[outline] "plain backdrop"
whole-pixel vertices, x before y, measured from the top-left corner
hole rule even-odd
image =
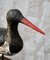
[[[24,46],[22,50],[23,51],[21,51],[17,54],[14,56],[9,57],[11,56],[8,57],[11,58],[13,60],[50,60],[50,0],[0,0],[0,27],[2,27],[7,28],[6,15],[6,14],[9,9],[14,9],[12,8],[17,9],[19,9],[26,18],[30,20],[30,21],[36,25],[46,33],[46,35],[45,36],[39,33],[24,25],[23,24],[19,24],[18,28],[20,35],[21,36],[23,40]]]

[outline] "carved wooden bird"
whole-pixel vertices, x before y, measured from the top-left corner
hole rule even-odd
[[[45,35],[45,33],[33,24],[27,19],[26,19],[18,9],[12,9],[8,11],[6,16],[7,22],[7,29],[3,28],[0,28],[0,54],[2,54],[2,58],[5,57],[3,55],[13,55],[21,51],[23,47],[23,42],[22,38],[21,38],[19,33],[18,32],[18,27],[19,23],[22,23],[37,31],[38,32],[42,33],[41,34]]]

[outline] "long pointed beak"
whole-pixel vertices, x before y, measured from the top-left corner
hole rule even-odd
[[[40,29],[29,21],[25,18],[24,17],[21,21],[21,23],[25,24],[26,25],[40,33],[44,35],[46,34]]]

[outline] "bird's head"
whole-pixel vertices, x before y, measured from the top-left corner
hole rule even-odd
[[[33,24],[27,19],[26,19],[18,9],[12,9],[8,11],[6,17],[8,22],[14,21],[19,22],[20,22],[26,25],[39,32],[43,34],[44,36],[45,34],[45,33]]]
[[[17,9],[12,9],[8,11],[7,14],[6,19],[7,17],[7,21],[15,21],[20,22],[24,17],[21,12]]]

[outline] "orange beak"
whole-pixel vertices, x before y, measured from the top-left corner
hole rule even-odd
[[[40,33],[44,35],[46,34],[40,29],[29,21],[25,18],[24,17],[21,21],[21,23],[25,24],[26,25]]]

